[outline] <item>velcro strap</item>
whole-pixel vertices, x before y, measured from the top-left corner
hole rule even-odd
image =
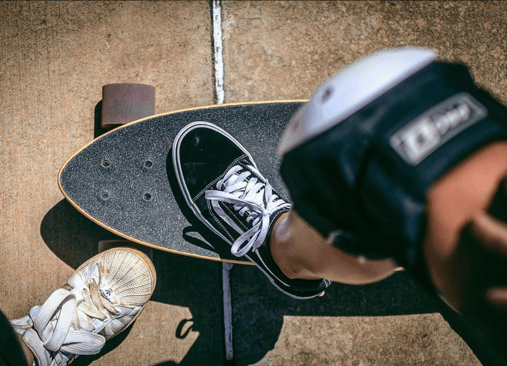
[[[397,261],[410,268],[416,266],[425,229],[425,211],[426,193],[430,186],[448,170],[477,149],[493,141],[507,138],[507,109],[488,94],[477,88],[463,66],[436,63],[409,79],[390,92],[385,96],[396,101],[390,106],[390,110],[380,118],[370,145],[371,151],[368,158],[364,161],[362,177],[358,183],[358,196],[363,212],[369,217],[383,237],[398,238]],[[437,74],[437,79],[422,74]]]

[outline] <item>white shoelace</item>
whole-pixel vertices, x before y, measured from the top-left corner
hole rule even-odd
[[[64,365],[75,355],[91,355],[100,352],[106,340],[104,336],[97,334],[100,330],[100,325],[105,325],[105,321],[118,312],[112,304],[100,295],[99,288],[94,278],[89,282],[85,283],[71,291],[62,288],[55,291],[42,306],[36,306],[31,309],[29,315],[11,322],[17,333],[24,334],[25,341],[34,353],[38,361],[39,366]],[[98,268],[90,268],[89,271],[83,270],[84,274],[90,274],[91,277],[95,277]]]
[[[256,176],[252,176],[247,183],[247,178],[253,174],[248,170],[238,173],[245,168],[237,164],[227,172],[223,179],[217,182],[216,186],[217,190],[209,190],[205,192],[206,199],[210,200],[216,212],[226,221],[241,234],[234,242],[231,249],[232,254],[239,257],[244,255],[251,250],[255,251],[264,241],[268,233],[271,215],[276,211],[285,207],[290,208],[290,204],[286,202],[274,193],[271,186],[268,181],[262,182]],[[218,205],[218,201],[226,203],[233,204],[233,208],[243,217],[247,214],[246,223],[252,222],[252,226],[250,230],[245,231],[238,227]],[[255,167],[249,166],[250,169],[260,175]]]

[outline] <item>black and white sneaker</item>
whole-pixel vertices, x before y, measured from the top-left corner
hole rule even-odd
[[[290,279],[284,275],[272,258],[268,248],[269,236],[276,221],[284,213],[290,211],[291,205],[279,196],[268,182],[259,172],[251,156],[242,145],[226,132],[217,126],[207,122],[195,122],[188,125],[180,131],[173,142],[172,155],[176,176],[186,202],[200,221],[212,232],[230,245],[232,254],[239,257],[244,256],[254,263],[280,291],[296,299],[307,299],[323,295],[325,290],[331,283],[327,280],[301,280]]]

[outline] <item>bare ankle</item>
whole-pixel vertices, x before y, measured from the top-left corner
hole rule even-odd
[[[320,277],[316,276],[306,269],[299,259],[293,256],[293,251],[290,250],[290,246],[292,239],[291,225],[288,212],[280,216],[274,226],[269,241],[269,247],[271,255],[276,264],[285,276],[291,279],[320,279]]]

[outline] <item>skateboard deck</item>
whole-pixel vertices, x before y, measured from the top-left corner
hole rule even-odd
[[[280,157],[276,153],[277,145],[288,122],[305,100],[292,100],[218,105],[181,110],[140,119],[117,128],[97,138],[76,152],[61,168],[58,178],[59,187],[65,197],[78,211],[97,224],[123,238],[142,245],[178,254],[205,259],[242,264],[251,264],[248,260],[233,256],[230,252],[230,246],[213,235],[196,219],[182,196],[175,176],[171,153],[172,142],[181,128],[194,121],[207,121],[219,126],[236,138],[252,155],[260,171],[286,200],[291,198],[279,174]]]

